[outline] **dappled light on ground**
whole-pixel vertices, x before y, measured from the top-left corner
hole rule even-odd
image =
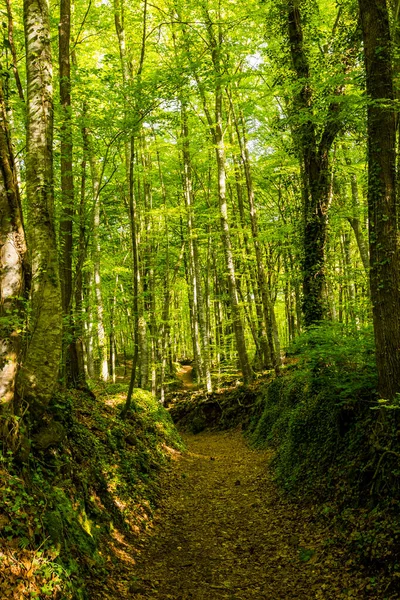
[[[91,595],[92,600],[114,598],[111,591],[118,589],[118,597],[122,599],[151,600],[227,599],[236,600],[295,600],[355,598],[379,598],[369,591],[371,581],[361,573],[355,577],[339,548],[330,551],[327,526],[315,522],[312,510],[291,505],[278,494],[268,467],[270,452],[252,450],[247,447],[240,431],[217,433],[204,432],[196,436],[185,435],[188,452],[173,462],[172,472],[164,477],[162,500],[154,521],[139,541],[130,548],[135,564],[128,559],[115,562],[107,581],[107,589]]]

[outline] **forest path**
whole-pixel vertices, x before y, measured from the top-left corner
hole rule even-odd
[[[181,365],[181,367],[177,373],[177,377],[182,381],[184,388],[189,389],[187,388],[192,388],[194,385],[193,370],[193,366],[189,365]]]
[[[139,550],[133,570],[129,597],[142,600],[189,600],[246,599],[289,600],[359,598],[364,596],[352,595],[348,572],[338,560],[325,554],[323,527],[312,524],[310,515],[306,510],[294,507],[279,496],[268,468],[269,452],[255,451],[247,447],[240,432],[206,432],[196,435],[183,435],[189,451],[176,460],[163,485],[163,500],[149,534]],[[340,592],[345,587],[345,596]]]

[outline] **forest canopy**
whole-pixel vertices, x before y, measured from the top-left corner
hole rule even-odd
[[[150,389],[164,401],[166,382],[172,377],[176,360],[191,359],[198,382],[210,393],[215,385],[215,373],[228,365],[238,369],[245,385],[260,372],[272,370],[279,375],[285,351],[300,333],[325,321],[338,322],[359,331],[374,325],[379,395],[392,400],[400,382],[397,205],[398,7],[384,2],[254,2],[126,3],[122,0],[70,4],[64,0],[57,7],[26,0],[24,4],[7,2],[3,7],[1,69],[2,243],[1,300],[2,354],[2,411],[12,419],[26,402],[30,412],[39,418],[57,386],[87,387],[86,380],[115,380],[117,363],[130,361],[131,383],[124,411],[130,411],[133,385]]]

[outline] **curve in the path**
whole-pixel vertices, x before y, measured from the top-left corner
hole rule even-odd
[[[178,378],[183,382],[183,386],[186,388],[191,388],[194,386],[193,377],[193,366],[189,365],[181,365],[181,367],[177,373]]]

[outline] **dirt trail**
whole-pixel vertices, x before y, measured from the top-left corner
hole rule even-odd
[[[181,367],[177,373],[178,378],[183,382],[184,389],[185,388],[191,388],[194,386],[193,375],[193,366],[189,365],[181,365]]]
[[[165,483],[163,504],[158,511],[153,529],[137,555],[130,592],[135,599],[182,600],[195,599],[199,600],[236,599],[296,600],[354,598],[365,597],[352,594],[347,571],[336,559],[326,556],[320,526],[318,532],[306,511],[297,510],[280,498],[268,470],[268,453],[255,451],[246,447],[240,432],[216,433],[205,432],[196,436],[184,435],[189,451],[181,458],[177,459]]]

